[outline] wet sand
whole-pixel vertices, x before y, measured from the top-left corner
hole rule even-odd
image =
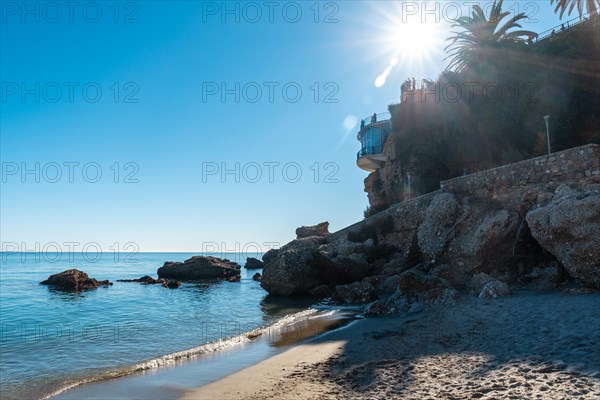
[[[154,399],[159,400],[178,399],[189,389],[215,381],[284,351],[294,345],[305,340],[317,337],[323,333],[347,324],[354,319],[357,309],[350,308],[344,311],[318,312],[309,310],[286,317],[273,325],[263,328],[258,328],[228,341],[228,345],[221,350],[180,359],[171,364],[134,373],[121,377],[82,384],[51,397],[57,400],[103,400],[107,399],[148,400]]]
[[[385,317],[360,320],[343,329],[333,331],[210,384],[186,392],[182,398],[186,400],[211,399],[442,399],[600,399],[600,293],[581,295],[567,295],[557,292],[541,294],[521,291],[510,298],[489,300],[463,296],[456,307],[435,309],[400,317]]]

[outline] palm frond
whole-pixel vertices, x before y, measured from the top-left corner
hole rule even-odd
[[[448,55],[445,60],[451,59],[446,70],[454,70],[459,72],[467,66],[483,62],[483,55],[488,48],[496,48],[501,45],[523,43],[528,39],[538,36],[533,32],[521,29],[522,27],[518,22],[528,17],[523,13],[517,14],[503,24],[502,23],[511,13],[502,11],[503,0],[495,0],[488,18],[480,6],[474,5],[471,17],[461,17],[455,20],[452,28],[458,28],[462,30],[452,32],[452,36],[445,40],[450,43],[444,48]]]

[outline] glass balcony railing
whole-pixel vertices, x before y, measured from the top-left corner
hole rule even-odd
[[[380,146],[374,146],[364,147],[359,150],[357,154],[357,160],[367,155],[372,155],[381,154],[383,151],[383,146],[379,145]]]
[[[357,154],[357,160],[365,156],[382,154],[385,143],[391,131],[391,116],[389,112],[375,114],[362,120],[360,129],[358,133],[357,138],[361,144],[361,148]]]

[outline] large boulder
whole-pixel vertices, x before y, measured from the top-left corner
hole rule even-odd
[[[297,239],[276,250],[271,250],[263,256],[264,266],[261,286],[271,294],[282,295],[305,295],[312,294],[312,290],[321,285],[335,285],[352,283],[372,275],[374,271],[374,263],[370,262],[369,255],[373,252],[374,244],[372,239],[368,239],[361,243],[355,243],[342,239],[328,243],[326,236],[310,236],[301,239]]]
[[[265,264],[261,281],[261,286],[271,294],[288,296],[308,294],[309,291],[319,285],[317,256],[319,246],[325,243],[325,238],[320,236],[306,237],[308,238],[297,239],[276,250],[271,250],[262,257]]]
[[[336,284],[353,282],[361,280],[366,277],[372,275],[372,265],[368,262],[366,254],[362,253],[355,253],[348,255],[341,255],[331,258],[325,257],[322,253],[319,254],[320,268],[319,278],[322,282]],[[327,276],[324,272],[328,272]]]
[[[240,275],[240,265],[231,261],[210,256],[195,256],[183,262],[166,262],[157,271],[159,278],[174,279],[185,281],[195,281],[219,279],[229,279]]]
[[[82,271],[75,269],[69,269],[57,274],[50,275],[47,280],[40,282],[40,284],[49,285],[53,286],[59,289],[68,290],[73,290],[78,291],[83,290],[94,289],[100,286],[108,286],[113,284],[107,280],[99,281],[93,278],[89,278],[88,274]]]
[[[439,257],[445,249],[450,239],[454,232],[457,219],[460,214],[460,206],[451,193],[441,193],[434,198],[427,209],[423,223],[418,227],[418,243],[422,252],[431,258],[435,259]]]
[[[522,220],[514,207],[502,208],[492,202],[487,202],[474,198],[463,198],[460,205],[450,193],[441,193],[434,198],[427,209],[425,218],[418,230],[418,241],[419,247],[425,259],[450,265],[460,274],[470,274],[479,270],[490,272],[495,269],[507,267],[514,263],[513,246]]]
[[[544,249],[553,254],[573,278],[585,286],[595,288],[600,288],[600,185],[592,185],[579,189],[574,189],[561,185],[548,203],[529,212],[526,217],[527,222],[533,236]]]
[[[329,225],[329,222],[323,222],[313,226],[303,226],[296,229],[297,239],[299,239],[316,236],[327,236],[329,233],[328,229]]]
[[[401,268],[405,268],[414,266],[422,261],[422,257],[418,242],[417,229],[421,225],[424,218],[427,207],[432,197],[431,195],[426,195],[419,199],[396,206],[395,206],[395,212],[388,216],[378,216],[371,218],[376,220],[372,223],[377,229],[377,236],[380,245],[385,245],[394,250],[398,262]]]

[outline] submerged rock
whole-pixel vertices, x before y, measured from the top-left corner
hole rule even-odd
[[[255,258],[251,257],[248,257],[244,266],[244,268],[249,269],[262,269],[264,266],[264,262]]]
[[[100,286],[109,286],[113,284],[107,280],[101,281],[89,277],[85,272],[75,269],[69,269],[57,274],[49,276],[47,280],[40,282],[40,284],[49,285],[66,290],[83,290],[94,289]]]
[[[148,285],[151,284],[163,284],[167,283],[167,280],[161,278],[157,279],[155,279],[150,276],[147,275],[137,279],[121,279],[116,281],[119,282],[135,282]]]
[[[140,283],[144,285],[150,285],[159,284],[166,288],[178,288],[181,286],[181,282],[174,280],[170,280],[162,278],[155,279],[147,275],[137,279],[121,279],[116,281],[121,282],[135,282]]]
[[[172,289],[177,288],[178,288],[181,286],[181,282],[174,280],[169,280],[162,284],[163,288],[164,287]]]
[[[195,256],[183,262],[166,262],[157,271],[159,278],[174,279],[185,281],[196,281],[218,279],[228,279],[240,275],[240,265],[231,261],[210,256]]]
[[[572,189],[562,184],[556,190],[555,194],[547,204],[529,212],[526,217],[532,235],[543,248],[555,256],[573,278],[586,287],[600,288],[600,185],[592,185],[579,189]]]

